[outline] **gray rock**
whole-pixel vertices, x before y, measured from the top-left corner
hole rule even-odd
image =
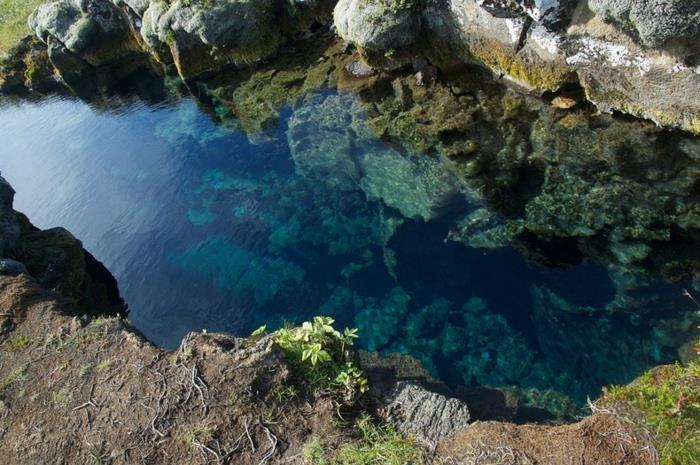
[[[434,449],[440,441],[464,430],[469,426],[470,414],[468,406],[460,400],[429,391],[417,384],[405,381],[397,382],[394,389],[383,400],[386,413],[387,421],[396,427],[401,433],[413,435],[419,441],[429,448]]]
[[[23,263],[10,259],[0,259],[0,275],[7,276],[17,276],[23,274],[28,274],[26,267]]]
[[[29,27],[42,41],[47,42],[49,37],[55,38],[70,51],[77,54],[82,54],[87,48],[105,44],[96,44],[114,36],[119,36],[125,33],[127,26],[117,8],[110,2],[106,0],[56,0],[41,5],[31,14],[28,20]]]
[[[134,13],[141,17],[145,12],[150,5],[151,0],[111,0],[114,4],[120,7],[124,5],[128,6]]]
[[[700,40],[700,0],[589,0],[588,4],[591,10],[604,19],[613,23],[639,39],[641,43],[649,47],[655,47],[660,46],[672,39],[691,40]]]
[[[150,49],[156,51],[165,46],[169,47],[181,76],[187,78],[214,71],[220,67],[254,62],[276,52],[282,40],[282,30],[288,27],[291,31],[302,22],[298,17],[295,23],[290,22],[293,14],[288,12],[295,7],[288,7],[285,13],[279,13],[278,0],[213,0],[209,2],[186,2],[179,0],[168,5],[163,2],[152,2],[142,17],[141,36]]]
[[[377,73],[373,68],[366,64],[361,61],[356,60],[350,62],[346,64],[345,69],[348,75],[352,77],[356,77],[360,78],[373,76]]]
[[[406,2],[410,6],[400,7],[397,2],[388,2],[384,0],[340,0],[336,5],[334,11],[334,21],[338,34],[344,39],[364,49],[379,52],[395,51],[414,44],[418,41],[421,31],[421,11],[417,6],[419,2]]]
[[[491,14],[496,17],[510,18],[515,17],[522,16],[524,12],[520,3],[516,0],[476,0],[476,3]]]
[[[549,27],[553,27],[563,22],[576,4],[576,0],[476,0],[476,3],[495,17],[504,18],[513,18],[526,15],[539,22]]]

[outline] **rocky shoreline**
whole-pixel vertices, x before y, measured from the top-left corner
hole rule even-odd
[[[697,59],[700,34],[697,27],[700,6],[677,0],[645,2],[642,8],[636,2],[604,0],[559,1],[489,0],[358,0],[238,1],[54,0],[40,6],[28,20],[35,39],[28,39],[10,52],[0,71],[1,88],[39,88],[55,85],[56,77],[75,90],[90,81],[99,86],[125,78],[137,69],[173,67],[182,78],[188,80],[211,76],[227,68],[247,68],[278,54],[284,54],[289,42],[331,27],[341,38],[358,48],[367,69],[388,70],[424,63],[417,68],[423,73],[446,69],[457,61],[479,63],[498,75],[536,94],[559,91],[581,86],[587,99],[603,112],[619,112],[654,121],[658,125],[700,134],[700,67]]]
[[[476,184],[490,187],[480,194],[501,210],[502,219],[480,209],[462,220],[447,239],[489,249],[513,242],[535,261],[548,263],[545,242],[559,241],[571,248],[574,261],[591,256],[607,264],[615,286],[613,300],[595,308],[568,300],[547,287],[535,289],[539,317],[551,333],[566,328],[581,315],[600,313],[625,318],[626,308],[644,309],[658,303],[658,314],[633,316],[659,322],[648,348],[621,340],[621,347],[652,352],[655,346],[680,350],[685,362],[693,358],[695,311],[666,325],[660,315],[678,296],[646,294],[656,274],[671,282],[699,276],[696,254],[670,250],[670,240],[692,243],[697,235],[695,204],[685,198],[696,191],[695,172],[668,163],[662,173],[654,146],[677,147],[677,164],[694,156],[697,143],[687,134],[660,130],[638,121],[639,133],[607,115],[586,119],[593,111],[565,112],[592,103],[599,111],[624,113],[694,134],[700,134],[699,4],[677,1],[652,1],[643,9],[631,1],[449,0],[232,1],[54,0],[42,5],[28,20],[34,35],[23,40],[0,62],[0,92],[37,94],[61,91],[98,101],[112,89],[145,73],[166,80],[175,73],[216,119],[231,112],[251,138],[264,136],[280,109],[327,85],[356,92],[366,100],[367,123],[351,116],[357,134],[346,145],[362,144],[364,132],[405,143],[408,152],[436,151],[459,174],[460,186],[433,180],[434,171],[406,167],[406,175],[426,178],[424,206],[380,191],[365,174],[363,189],[410,217],[429,219],[457,190],[472,191]],[[304,446],[322,436],[330,449],[358,439],[352,425],[335,422],[333,400],[307,393],[289,400],[279,397],[288,385],[306,392],[271,339],[238,339],[221,335],[191,334],[176,352],[163,351],[145,340],[123,321],[126,311],[113,276],[68,232],[59,228],[41,232],[12,207],[13,189],[0,178],[0,408],[2,452],[15,463],[44,463],[58,455],[67,463],[304,463]],[[375,388],[364,406],[346,413],[352,419],[364,412],[416,439],[431,463],[475,464],[588,463],[656,464],[659,444],[632,405],[601,406],[594,415],[571,425],[523,425],[479,420],[522,420],[523,408],[501,391],[458,393],[434,382],[421,367],[405,370],[369,354],[363,363]],[[293,160],[311,178],[327,169],[347,176],[322,180],[339,184],[359,181],[341,169],[348,162],[342,150],[325,154],[307,148],[323,145],[312,138],[295,140],[294,127],[325,126],[325,114],[344,102],[312,95],[313,112],[298,108],[289,131]],[[469,84],[449,77],[465,63],[480,65],[519,90],[477,94]],[[630,353],[613,348],[599,359],[575,360],[593,372],[622,366]],[[615,202],[599,197],[601,184],[613,197],[629,199],[637,207],[634,228]],[[446,114],[425,123],[425,101]],[[633,149],[644,160],[626,164],[617,154]],[[596,339],[606,328],[582,328],[579,338]],[[500,206],[513,193],[524,193],[523,205]],[[584,140],[596,142],[585,155],[570,149]],[[475,121],[483,117],[496,129],[489,135]],[[616,170],[612,176],[598,175],[597,162]],[[468,68],[469,80],[480,80],[480,74]],[[544,97],[542,101],[522,96],[522,92]]]

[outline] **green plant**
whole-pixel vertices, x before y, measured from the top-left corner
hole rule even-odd
[[[294,386],[287,386],[278,388],[273,391],[273,395],[278,403],[285,403],[292,400],[298,396],[298,394]]]
[[[302,448],[302,456],[307,465],[422,465],[426,462],[424,450],[416,444],[414,440],[396,431],[393,427],[386,425],[378,425],[367,415],[363,415],[357,421],[355,425],[359,438],[356,442],[342,445],[335,453],[329,453],[323,445],[319,438],[313,438]]]
[[[425,461],[425,453],[415,442],[412,438],[403,435],[388,425],[378,425],[367,415],[363,415],[356,421],[356,426],[361,435],[361,441],[357,444],[343,445],[338,452],[338,463],[344,465],[368,465],[372,464],[395,465],[422,465]]]
[[[73,398],[73,394],[67,386],[65,386],[60,389],[56,391],[52,392],[52,402],[55,407],[67,407],[70,402],[71,402]]]
[[[632,423],[641,424],[653,434],[659,453],[661,465],[694,465],[700,463],[700,362],[693,362],[685,368],[679,364],[660,367],[652,370],[627,386],[613,387],[607,390],[601,402],[604,406],[611,406],[622,415],[629,416]]]
[[[328,462],[326,458],[326,452],[324,447],[318,437],[314,437],[303,446],[302,451],[302,457],[305,463],[311,465],[328,465]]]
[[[310,322],[305,322],[299,327],[286,327],[274,333],[275,340],[285,353],[292,369],[304,379],[313,392],[324,391],[333,391],[339,394],[345,404],[353,404],[359,396],[365,393],[368,388],[368,383],[363,373],[353,360],[354,353],[351,349],[354,341],[357,337],[357,329],[346,329],[341,333],[333,328],[334,320],[328,317],[317,316]]]

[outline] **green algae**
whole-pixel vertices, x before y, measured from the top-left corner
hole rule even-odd
[[[535,89],[555,91],[571,80],[571,71],[566,63],[544,62],[533,54],[515,53],[499,42],[491,40],[484,40],[478,43],[471,44],[468,50],[467,55],[484,64],[498,74],[504,74],[515,80]]]

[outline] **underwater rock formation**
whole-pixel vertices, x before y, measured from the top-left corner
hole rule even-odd
[[[439,212],[458,194],[457,182],[453,174],[442,169],[440,161],[422,153],[400,152],[378,141],[357,99],[351,95],[332,95],[312,98],[296,109],[289,123],[288,137],[292,156],[298,171],[305,177],[327,183],[332,187],[348,190],[360,188],[370,200],[380,200],[386,205],[396,209],[406,218],[429,220],[439,216]]]

